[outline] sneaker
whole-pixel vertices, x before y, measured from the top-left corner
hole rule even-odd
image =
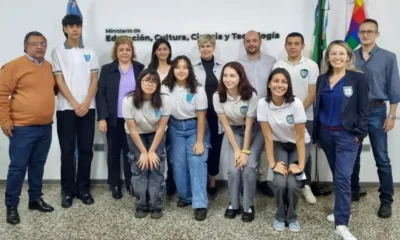
[[[295,222],[291,223],[289,223],[289,230],[293,232],[299,232],[300,230],[300,225],[297,219]]]
[[[310,187],[311,186],[305,185],[303,189],[302,187],[302,194],[307,203],[312,204],[316,204],[317,201]]]
[[[181,208],[191,205],[191,203],[188,203],[182,200],[178,200],[177,205],[178,208]]]
[[[327,216],[327,220],[330,222],[335,222],[335,218],[333,213]],[[351,220],[352,216],[351,214],[350,217],[349,222]]]
[[[336,225],[335,233],[345,240],[357,240],[357,238],[353,235],[352,235],[346,226],[342,225],[338,225],[337,227]]]
[[[153,219],[158,219],[162,217],[163,216],[163,212],[162,209],[155,209],[150,212],[150,217]]]
[[[135,213],[135,217],[138,218],[145,218],[147,216],[148,212],[147,210],[139,208],[136,208]]]
[[[391,217],[392,213],[392,209],[390,204],[384,203],[383,202],[380,206],[378,213],[378,216],[381,218],[387,218]]]
[[[275,219],[274,222],[273,226],[275,230],[280,231],[284,231],[285,229],[285,222],[279,222],[279,221]]]
[[[194,210],[194,212],[195,220],[200,221],[202,221],[206,219],[207,215],[207,209],[205,208],[198,208]]]

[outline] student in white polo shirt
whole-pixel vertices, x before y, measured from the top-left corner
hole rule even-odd
[[[228,177],[228,181],[230,196],[230,203],[225,212],[225,218],[232,219],[236,217],[240,212],[240,196],[241,188],[243,188],[243,209],[242,222],[252,222],[255,216],[254,201],[256,189],[257,175],[257,168],[259,163],[259,159],[264,146],[264,139],[259,125],[255,121],[258,98],[255,90],[251,85],[247,77],[243,66],[238,62],[230,62],[225,65],[222,70],[223,73],[219,83],[217,91],[213,96],[213,100],[214,108],[223,127],[225,132],[221,150],[221,157],[225,163],[229,164]]]
[[[303,172],[306,160],[310,150],[310,136],[305,128],[305,124],[307,120],[302,101],[293,95],[293,88],[290,75],[284,68],[275,68],[269,77],[268,82],[268,92],[267,97],[259,100],[257,108],[257,119],[261,124],[262,129],[265,139],[265,143],[268,161],[274,173],[274,195],[277,206],[277,210],[275,215],[274,228],[278,231],[283,231],[288,224],[290,231],[297,232],[301,230],[296,211],[297,210],[298,196],[301,185],[301,180],[305,177]]]
[[[161,84],[159,75],[155,69],[149,68],[143,71],[136,80],[137,89],[123,99],[123,115],[126,121],[125,128],[130,151],[129,158],[131,163],[132,177],[132,184],[134,191],[136,207],[135,217],[140,218],[145,218],[150,211],[151,218],[156,219],[161,218],[163,214],[163,210],[165,190],[164,178],[165,164],[165,131],[171,110],[171,104],[168,103],[168,95],[161,95]]]
[[[61,204],[63,208],[68,208],[72,206],[74,196],[82,200],[83,203],[87,205],[95,203],[90,193],[90,182],[91,164],[93,156],[93,146],[95,127],[95,103],[94,98],[97,88],[99,66],[98,59],[94,51],[90,48],[84,47],[80,39],[82,31],[82,20],[79,16],[70,14],[64,17],[62,21],[63,29],[65,35],[67,39],[64,44],[53,49],[51,56],[52,57],[53,71],[60,91],[57,102],[57,130],[61,153],[61,177],[62,199]],[[76,164],[74,153],[77,139],[77,145],[79,157]]]
[[[274,64],[274,68],[285,68],[290,74],[292,82],[294,95],[302,101],[305,109],[307,118],[306,127],[310,135],[312,135],[313,123],[313,102],[315,101],[316,93],[316,84],[319,73],[318,65],[310,59],[302,56],[302,51],[305,47],[303,35],[297,32],[294,32],[287,35],[285,43],[285,49],[288,55],[286,59],[281,60]],[[311,183],[311,176],[312,168],[311,153],[307,157],[308,159],[305,168],[306,180],[303,180],[302,189],[302,194],[308,204],[315,204],[317,201],[310,187]]]
[[[206,186],[207,186],[207,159],[210,146],[210,134],[206,120],[206,113],[208,105],[205,89],[200,85],[196,79],[191,62],[186,56],[177,56],[172,63],[172,70],[163,82],[162,92],[169,94],[172,108],[167,131],[167,141],[169,145],[167,148],[168,159],[172,161],[175,181],[179,200],[177,204],[178,207],[185,207],[191,204],[194,211],[195,219],[199,221],[206,219],[208,202]]]

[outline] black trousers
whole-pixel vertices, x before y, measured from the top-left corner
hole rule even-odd
[[[130,190],[132,174],[131,170],[128,157],[129,149],[127,141],[127,135],[124,128],[125,120],[122,118],[118,118],[116,126],[112,127],[108,126],[107,133],[107,138],[108,152],[107,156],[108,174],[108,183],[112,186],[120,186],[121,174],[121,150],[123,154],[123,162],[125,181],[126,188],[129,192]]]
[[[210,139],[211,149],[209,149],[209,153],[207,162],[208,170],[209,175],[214,176],[218,175],[219,171],[220,159],[220,154],[223,137],[224,134],[218,134],[218,118],[216,113],[212,105],[210,106],[209,104],[209,109],[207,110],[207,114],[206,116],[208,125],[210,129]]]
[[[93,157],[93,146],[95,126],[95,109],[90,109],[88,113],[83,117],[77,116],[73,110],[57,111],[56,115],[57,117],[57,130],[61,153],[61,185],[63,193],[72,194],[79,192],[84,193],[90,191],[90,181],[91,165]],[[76,144],[78,149],[78,159],[76,163],[75,159],[75,156],[74,156]]]

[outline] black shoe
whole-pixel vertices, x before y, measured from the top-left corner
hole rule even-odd
[[[215,187],[211,188],[208,188],[207,190],[210,195],[215,195],[217,192],[217,188]]]
[[[229,209],[229,206],[231,206],[230,204],[228,207],[225,212],[224,217],[228,219],[233,219],[238,215],[240,214],[240,209]]]
[[[119,186],[115,186],[113,187],[112,188],[112,197],[115,199],[120,199],[122,198],[122,194],[121,189]]]
[[[11,224],[15,225],[13,224],[18,224],[20,223],[20,219],[19,214],[17,208],[18,207],[7,207],[7,223]]]
[[[138,218],[145,218],[148,214],[148,210],[140,208],[137,207],[135,211],[135,217]]]
[[[74,196],[71,194],[63,193],[62,195],[62,199],[61,206],[64,208],[70,208],[72,206],[73,202],[73,200]]]
[[[245,222],[252,222],[254,219],[255,215],[255,211],[254,206],[251,206],[250,209],[251,209],[251,213],[244,211],[243,212],[242,217],[242,221]]]
[[[207,209],[205,208],[198,208],[194,210],[194,215],[196,220],[198,221],[202,221],[206,219],[207,215]]]
[[[153,219],[158,219],[162,217],[163,216],[163,212],[162,209],[154,209],[156,210],[152,210],[150,213],[150,217]]]
[[[181,208],[191,205],[191,203],[184,202],[183,200],[178,200],[177,205],[177,207]]]
[[[28,208],[31,210],[37,210],[41,212],[50,212],[54,211],[54,208],[50,205],[45,202],[44,202],[42,198],[41,198],[34,201],[30,201],[28,205]]]
[[[354,202],[355,201],[359,201],[360,199],[360,194],[358,193],[354,193],[353,191],[352,196],[352,201]]]
[[[82,192],[78,194],[77,193],[77,198],[81,200],[83,204],[88,205],[90,205],[94,203],[94,199],[93,198],[89,192]]]
[[[264,182],[260,182],[257,184],[257,188],[265,195],[269,197],[274,197],[274,193],[273,191],[268,184],[268,182],[266,181],[262,181]]]
[[[391,205],[386,203],[382,203],[380,206],[379,210],[378,211],[378,216],[381,218],[387,218],[391,217],[392,213],[392,209]]]
[[[366,188],[361,186],[360,188],[359,195],[361,197],[363,197],[367,195],[367,189]]]

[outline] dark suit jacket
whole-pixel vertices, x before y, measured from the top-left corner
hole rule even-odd
[[[350,71],[346,70],[344,87],[352,87],[352,96],[346,96],[343,89],[343,98],[341,116],[341,123],[344,128],[352,133],[360,140],[364,139],[368,133],[368,121],[369,103],[368,96],[369,88],[367,80],[364,74],[359,72]],[[319,135],[318,131],[320,126],[319,116],[320,110],[320,102],[322,89],[326,81],[329,81],[329,75],[326,73],[319,76],[317,80],[317,92],[314,112],[313,133],[312,139],[314,143],[319,140]]]
[[[96,106],[98,118],[98,121],[102,120],[106,120],[109,126],[115,127],[117,122],[118,100],[119,89],[120,79],[121,78],[119,68],[118,69],[119,63],[117,59],[111,63],[102,66],[98,86],[98,90],[96,94]],[[132,61],[134,74],[136,79],[137,79],[144,68],[144,65],[136,61]]]

